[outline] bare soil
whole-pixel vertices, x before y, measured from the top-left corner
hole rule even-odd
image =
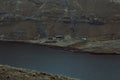
[[[78,79],[74,79],[61,76],[57,75],[48,74],[48,73],[39,72],[28,70],[17,68],[8,66],[0,65],[0,80],[80,80]]]
[[[71,28],[72,23],[65,23],[62,21],[58,21],[60,18],[69,17],[71,16],[67,13],[65,13],[65,9],[67,6],[64,0],[48,0],[47,4],[46,2],[42,0],[16,0],[18,1],[12,0],[0,0],[0,39],[17,40],[25,40],[38,39],[44,37],[60,35],[68,35],[76,37],[82,37],[93,38],[96,40],[109,40],[114,38],[115,39],[120,39],[120,27],[119,29],[120,23],[120,4],[118,3],[113,3],[108,0],[94,0],[97,2],[95,2],[92,0],[70,0],[70,9],[72,12],[73,16],[77,17],[78,18],[82,16],[83,15],[89,16],[90,15],[94,15],[101,18],[106,20],[107,23],[104,25],[92,25],[85,23],[76,23],[76,25],[74,28],[75,33],[72,33]],[[1,21],[5,18],[3,17],[9,18],[11,19],[6,19],[6,21]]]

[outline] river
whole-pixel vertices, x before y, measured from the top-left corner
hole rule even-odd
[[[92,55],[88,54],[72,53],[72,52],[55,49],[49,48],[48,47],[31,44],[20,43],[8,42],[0,42],[0,64],[9,65],[22,68],[30,69],[42,72],[47,72],[49,73],[62,75],[72,77],[79,78],[82,80],[120,80],[120,56],[118,55]]]

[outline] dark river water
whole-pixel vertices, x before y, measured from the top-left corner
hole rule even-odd
[[[73,77],[78,78],[79,78],[82,80],[120,80],[120,56],[118,55],[94,55],[84,54],[74,53],[66,51],[61,50],[57,50],[42,46],[30,44],[18,43],[0,42],[0,64],[10,65],[12,66],[24,68],[28,69],[32,69],[37,71],[46,72],[54,74],[56,74]]]

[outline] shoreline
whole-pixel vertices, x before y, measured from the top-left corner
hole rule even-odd
[[[80,80],[76,78],[73,78],[61,75],[50,74],[45,72],[41,72],[32,70],[20,68],[8,66],[9,65],[1,65],[0,63],[0,78],[6,80],[30,80],[28,79],[33,80],[37,80],[35,79],[40,80]]]
[[[31,44],[36,45],[43,46],[51,48],[56,49],[67,51],[69,51],[75,53],[85,54],[96,55],[120,55],[119,53],[114,53],[116,52],[110,53],[101,53],[93,51],[85,51],[85,50],[74,47],[68,46],[63,46],[48,44],[44,44],[37,42],[36,43],[33,39],[33,43],[30,39],[30,41],[28,40],[0,40],[0,42],[3,42],[7,43],[5,42],[14,43],[18,43]]]

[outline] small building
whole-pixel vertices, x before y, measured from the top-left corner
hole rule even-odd
[[[82,43],[83,42],[87,42],[88,40],[88,39],[84,37],[85,38],[81,38]]]
[[[56,40],[63,40],[64,39],[64,35],[59,35],[55,36]]]

